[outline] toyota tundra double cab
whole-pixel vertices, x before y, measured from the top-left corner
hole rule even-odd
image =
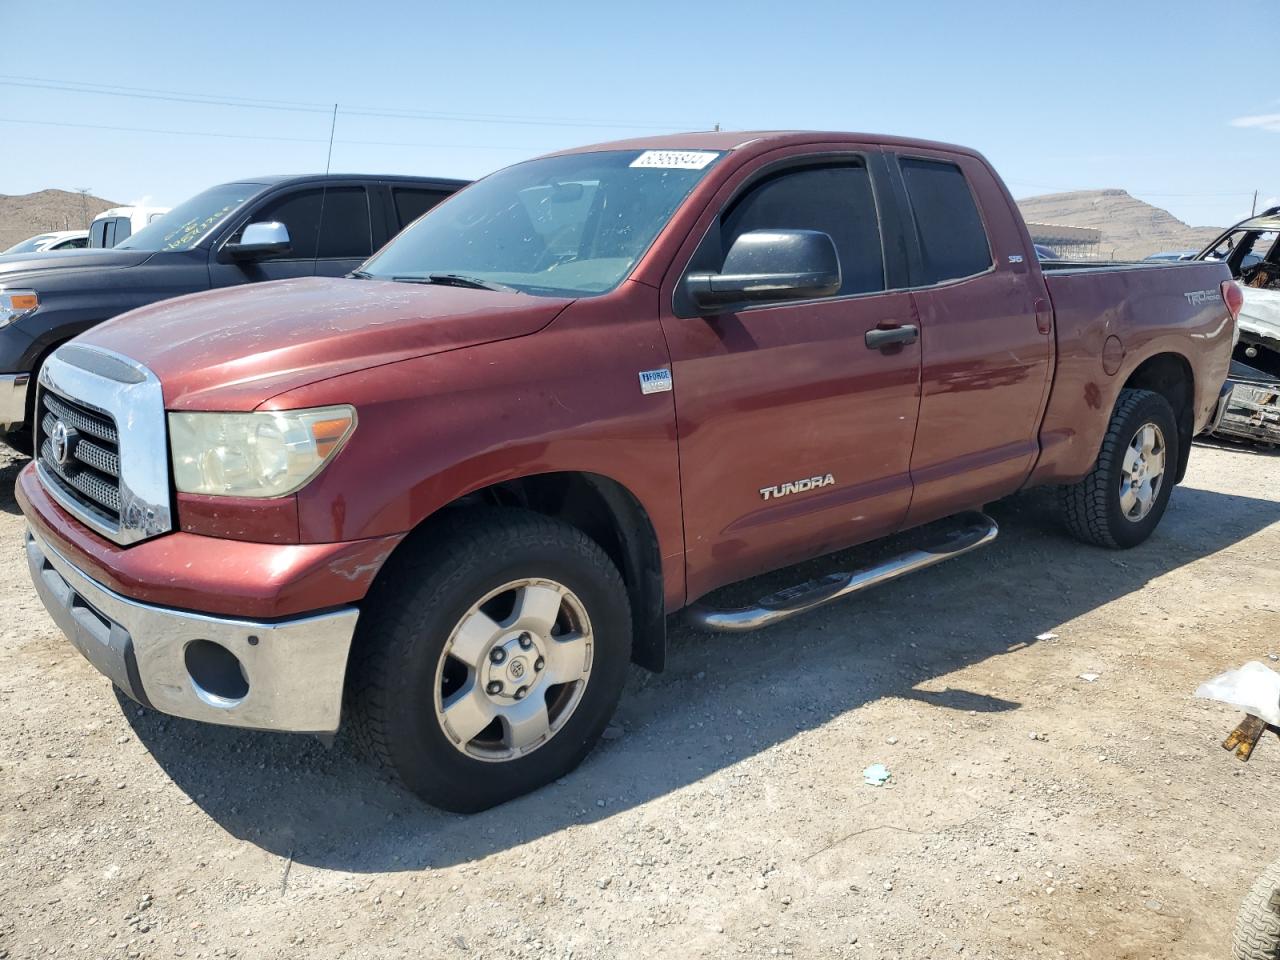
[[[1042,265],[1007,189],[978,152],[937,143],[850,133],[714,133],[587,146],[510,166],[449,197],[346,278],[306,277],[200,294],[144,307],[96,327],[53,353],[39,374],[36,458],[18,477],[31,577],[50,614],[85,657],[131,698],[167,714],[251,728],[327,734],[349,723],[354,740],[428,802],[464,812],[500,803],[566,774],[589,752],[614,712],[629,663],[663,669],[668,615],[682,609],[708,630],[751,630],[983,545],[997,533],[982,506],[1030,485],[1058,485],[1067,530],[1102,548],[1134,547],[1151,535],[1187,465],[1192,437],[1211,421],[1229,365],[1239,294],[1224,264]],[[722,609],[704,599],[720,586],[927,523],[918,543],[886,562],[801,583],[744,608]]]

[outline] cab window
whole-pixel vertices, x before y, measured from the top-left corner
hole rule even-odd
[[[719,268],[735,240],[745,232],[766,229],[803,229],[820,231],[830,235],[840,261],[842,284],[837,296],[881,291],[886,288],[883,251],[875,201],[868,169],[861,161],[796,168],[775,174],[752,187],[726,210],[721,219]]]
[[[930,285],[980,274],[991,268],[993,262],[988,239],[975,199],[961,169],[955,163],[914,158],[900,158],[900,167],[906,187],[911,215],[921,248],[922,272],[915,285]]]

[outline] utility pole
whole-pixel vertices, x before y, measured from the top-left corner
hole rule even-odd
[[[77,188],[77,192],[80,194],[82,213],[83,225],[86,230],[89,226],[89,219],[87,211],[87,196],[92,188]]]
[[[1255,189],[1253,196],[1253,202],[1251,208],[1251,217],[1256,215],[1256,208],[1258,193]]]

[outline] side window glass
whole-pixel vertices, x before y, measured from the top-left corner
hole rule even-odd
[[[278,221],[287,227],[291,241],[291,251],[275,259],[315,259],[319,226],[321,196],[319,189],[289,193],[282,197],[270,199],[251,215],[246,223]],[[243,226],[232,239],[239,240]]]
[[[950,162],[903,158],[900,164],[922,253],[924,274],[916,285],[929,285],[985,272],[992,264],[989,242],[974,197],[960,168]]]
[[[115,234],[112,243],[113,246],[128,238],[131,234],[131,220],[128,218],[121,218],[116,220],[115,225]]]
[[[372,245],[369,208],[366,189],[360,187],[329,188],[324,199],[319,244],[319,257],[334,259],[365,259],[372,253]]]
[[[392,194],[399,226],[402,229],[444,199],[448,195],[440,191],[431,191],[408,188],[400,188],[392,187]]]
[[[269,201],[251,215],[247,223],[277,221],[285,224],[289,232],[292,250],[278,259],[313,259],[317,257],[332,258],[363,259],[372,253],[369,206],[365,189],[357,186],[295,192]],[[322,205],[324,223],[321,225]]]
[[[721,260],[741,233],[764,229],[805,229],[821,231],[832,237],[840,260],[842,283],[838,296],[885,290],[884,261],[877,213],[868,170],[862,163],[808,167],[786,171],[770,177],[752,188],[727,210],[721,221]]]

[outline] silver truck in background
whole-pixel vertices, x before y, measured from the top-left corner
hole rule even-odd
[[[1199,260],[1226,262],[1239,284],[1244,297],[1237,323],[1237,338],[1230,375],[1221,399],[1212,434],[1280,445],[1280,206],[1270,208],[1231,227],[1193,258]]]

